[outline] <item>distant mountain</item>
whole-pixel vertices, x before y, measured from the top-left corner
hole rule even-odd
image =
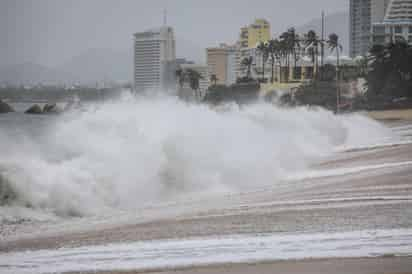
[[[55,84],[72,84],[76,83],[93,85],[97,83],[106,82],[130,82],[133,78],[133,52],[131,48],[129,51],[118,51],[110,49],[89,49],[63,64],[53,68],[31,63],[27,63],[16,65],[11,65],[0,68],[0,83],[7,83],[17,85],[21,84],[32,85],[40,83]],[[192,43],[178,37],[177,44],[177,55],[199,62],[205,61],[200,56],[204,55],[203,49]]]
[[[25,64],[11,65],[0,68],[0,82],[5,83],[17,85],[19,84],[34,85],[40,83],[58,84],[65,79],[73,77],[55,69],[51,69],[47,67],[38,64],[28,63],[23,63]]]
[[[335,13],[325,16],[325,39],[331,33],[335,33],[338,35],[342,45],[344,54],[347,54],[349,51],[349,14],[346,12],[338,12],[340,13]],[[311,30],[315,30],[320,36],[321,32],[321,22],[322,22],[321,18],[317,18],[312,20],[305,24],[296,28],[297,32],[301,33],[305,33]]]
[[[131,50],[125,52],[108,49],[90,49],[71,59],[71,60],[56,68],[57,70],[62,72],[67,75],[71,75],[75,77],[76,82],[90,84],[103,81],[108,82],[112,81],[121,82],[126,82],[132,80],[132,74],[133,56]]]
[[[86,84],[92,84],[104,82],[130,82],[133,78],[133,53],[131,44],[130,50],[126,51],[118,51],[110,49],[90,49],[74,57],[67,62],[57,67],[51,68],[36,64],[28,63],[17,65],[13,65],[0,68],[0,83],[21,84],[36,84],[40,83],[59,84],[71,84],[75,83]],[[349,16],[347,12],[341,12],[328,15],[325,19],[326,23],[326,35],[333,32],[338,34],[344,49],[344,53],[348,52],[349,44]],[[177,49],[177,56],[186,58],[201,63],[205,63],[205,55],[204,48],[182,37],[177,37],[176,45]],[[321,17],[310,21],[306,24],[296,28],[299,33],[305,33],[309,30],[314,29],[319,35],[321,32]]]

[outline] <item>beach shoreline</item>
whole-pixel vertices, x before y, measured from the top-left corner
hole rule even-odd
[[[386,256],[388,257],[364,258],[338,258],[297,260],[275,261],[266,261],[250,263],[212,265],[210,265],[167,269],[130,271],[101,271],[81,272],[84,274],[174,274],[216,274],[222,273],[227,274],[250,274],[254,273],[265,274],[283,273],[294,274],[389,274],[412,274],[412,257],[396,257]],[[66,274],[74,274],[80,272],[67,272]]]

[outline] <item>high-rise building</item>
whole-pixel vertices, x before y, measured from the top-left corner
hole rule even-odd
[[[165,91],[175,87],[176,56],[175,51],[175,42],[173,30],[171,27],[164,26],[159,28],[145,31],[134,34],[134,83],[136,92],[141,92],[149,90]]]
[[[404,40],[411,44],[412,44],[412,0],[391,0],[389,3],[384,20],[381,22],[373,24],[373,37],[372,42],[375,44],[382,44],[398,40]]]
[[[210,76],[211,75],[215,75],[217,78],[217,84],[222,84],[222,85],[226,84],[227,74],[227,70],[228,54],[226,46],[223,44],[219,47],[207,48],[206,51],[207,60],[207,64]]]
[[[236,83],[238,76],[238,65],[240,56],[239,55],[239,51],[237,46],[232,46],[227,48],[227,56],[226,77],[226,85],[231,85],[235,83]]]
[[[363,56],[367,54],[371,45],[371,37],[372,27],[374,23],[378,23],[383,21],[389,4],[390,0],[350,0],[350,50],[350,57]]]
[[[350,0],[350,56],[353,57],[365,55],[368,52],[370,44],[371,17],[371,0]]]
[[[210,48],[206,48],[208,70],[210,75],[216,75],[218,84],[227,85],[235,84],[238,76],[239,62],[239,56],[240,52],[238,46],[230,46],[222,43],[219,47]]]
[[[241,48],[255,48],[258,43],[261,42],[265,42],[271,39],[271,29],[270,24],[267,20],[263,19],[256,19],[253,23],[248,26],[241,28],[240,39]]]
[[[271,28],[270,24],[267,20],[263,19],[256,19],[253,23],[248,26],[242,27],[240,32],[239,41],[239,55],[237,61],[238,61],[237,66],[237,76],[240,77],[244,76],[246,70],[241,64],[242,60],[251,56],[254,58],[254,67],[256,64],[256,49],[257,45],[261,42],[268,42],[271,38]]]
[[[372,0],[371,3],[371,23],[378,23],[383,21],[385,17],[388,5],[390,1],[391,0]]]

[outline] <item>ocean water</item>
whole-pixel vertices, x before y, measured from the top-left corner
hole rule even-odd
[[[275,186],[279,181],[310,174],[312,164],[343,149],[369,146],[400,141],[390,129],[360,114],[336,116],[332,113],[319,108],[282,108],[263,103],[240,107],[234,104],[212,109],[207,105],[188,104],[171,97],[141,98],[125,97],[119,100],[97,105],[88,105],[81,111],[74,111],[60,115],[40,116],[25,115],[21,112],[0,115],[0,222],[14,222],[23,219],[68,218],[74,216],[94,216],[114,210],[131,210],[161,202],[171,202],[176,199],[235,192],[247,191],[266,186]]]

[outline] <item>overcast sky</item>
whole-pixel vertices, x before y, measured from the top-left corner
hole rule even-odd
[[[88,49],[97,48],[107,48],[124,51],[131,50],[133,33],[157,26],[162,25],[164,8],[168,9],[168,24],[174,27],[176,36],[193,43],[203,48],[216,45],[220,42],[234,42],[237,38],[240,27],[249,23],[259,16],[271,21],[273,33],[277,33],[292,25],[299,25],[319,16],[322,9],[329,13],[347,10],[349,1],[345,0],[189,0],[0,0],[0,65],[30,62],[51,66],[58,65]]]

